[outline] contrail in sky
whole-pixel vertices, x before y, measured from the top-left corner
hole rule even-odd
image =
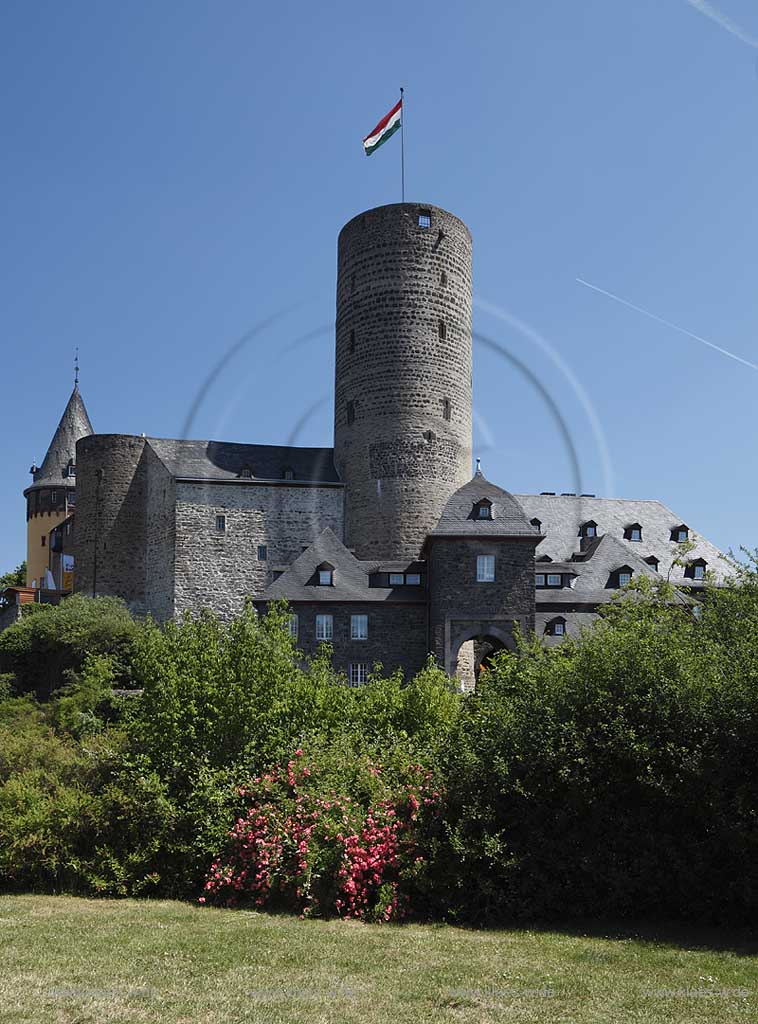
[[[685,0],[690,6],[710,19],[730,34],[751,47],[758,50],[758,40],[751,36],[726,15],[713,6],[708,0]]]
[[[721,347],[694,333],[632,303],[577,276],[576,281],[586,287],[612,299],[646,316],[663,325],[673,329],[736,361],[757,371],[758,365],[747,360]]]

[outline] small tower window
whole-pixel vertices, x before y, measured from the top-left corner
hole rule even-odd
[[[57,490],[52,490],[51,493],[51,504],[55,505],[57,502]]]
[[[44,535],[42,535],[41,540],[41,546],[44,547],[46,546],[46,536]]]
[[[346,416],[347,424],[350,425],[354,422],[355,418],[355,403],[351,400],[346,403]]]
[[[226,515],[217,515],[215,520],[216,526],[216,531],[222,533],[226,532],[227,526]]]
[[[73,460],[69,460],[68,464],[66,468],[66,475],[68,478],[72,478],[76,476],[75,464]]]
[[[443,341],[446,340],[446,325],[445,321],[440,319],[438,322],[438,332],[439,340]]]
[[[586,539],[592,539],[597,537],[597,523],[591,520],[581,524],[579,531],[579,537]]]
[[[258,545],[257,552],[257,556],[259,561],[267,561],[267,545]]]
[[[422,228],[427,229],[431,227],[431,210],[420,210],[418,216],[418,226]]]
[[[447,421],[451,421],[451,415],[452,409],[450,400],[448,398],[444,398],[442,403],[443,407],[443,418]]]
[[[624,539],[634,542],[642,542],[642,526],[638,523],[632,523],[625,528],[624,533]]]
[[[446,271],[442,270],[440,276],[440,287],[446,287],[448,281],[448,277]]]

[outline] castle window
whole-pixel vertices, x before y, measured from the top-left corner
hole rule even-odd
[[[252,470],[250,466],[244,466],[240,471],[237,478],[244,479],[252,479],[253,475]]]
[[[294,471],[288,467],[283,470],[283,480],[294,480],[295,476]]]
[[[299,618],[297,614],[291,614],[288,618],[287,626],[289,634],[295,639],[298,639],[299,627]]]
[[[701,581],[705,579],[707,563],[704,559],[700,558],[701,559],[695,559],[686,566],[684,572],[685,577]]]
[[[321,586],[333,586],[333,570],[329,568],[318,569],[318,584]]]
[[[405,575],[405,581],[406,585],[412,585],[416,586],[421,584],[421,574],[410,573]]]
[[[67,495],[67,507],[71,508],[75,507],[76,501],[76,492],[72,489]]]
[[[227,527],[226,516],[224,515],[217,515],[215,520],[216,526],[216,531],[221,533],[226,532]]]
[[[481,520],[492,520],[492,503],[487,499],[482,499],[474,505],[474,518]]]
[[[642,526],[638,523],[634,523],[627,526],[624,531],[624,539],[635,542],[642,542]]]
[[[612,572],[609,578],[608,587],[614,589],[621,588],[628,585],[632,581],[633,571],[630,566],[622,566]]]
[[[405,575],[402,573],[389,573],[389,587],[402,586],[405,584]]]
[[[351,640],[366,640],[368,637],[368,616],[364,614],[351,615]]]
[[[495,555],[478,555],[476,563],[476,578],[477,582],[494,582],[495,578]]]
[[[682,543],[688,540],[689,536],[689,532],[688,528],[685,524],[681,524],[673,528],[671,532],[671,540],[676,543]]]
[[[546,624],[545,631],[547,635],[558,636],[564,636],[566,631],[565,628],[566,622],[562,617],[558,617],[551,620]]]
[[[41,538],[41,546],[44,547],[46,546],[46,537],[44,534]]]
[[[348,679],[350,687],[356,687],[365,685],[368,679],[368,665],[365,663],[351,663],[349,666]]]
[[[546,578],[546,582],[548,587],[561,588],[563,584],[563,580],[562,575],[558,574],[548,574]]]
[[[267,561],[267,545],[258,545],[257,552],[257,556],[259,561]]]
[[[333,616],[329,614],[321,614],[316,616],[316,639],[322,641],[328,641],[333,639]]]
[[[73,460],[69,460],[68,464],[66,468],[66,476],[70,478],[75,477],[75,465]]]
[[[452,410],[451,403],[448,397],[443,400],[443,418],[448,421],[452,420],[451,419],[451,412]]]
[[[438,332],[439,340],[443,341],[446,340],[446,323],[442,320],[438,320]]]
[[[651,555],[645,558],[644,560],[654,571],[658,572],[659,566],[659,561],[656,557]]]
[[[587,521],[580,526],[579,532],[579,536],[585,539],[589,539],[597,537],[597,523],[594,521]]]
[[[446,271],[442,270],[440,276],[440,287],[446,287],[448,281],[448,277]]]
[[[431,227],[431,210],[420,210],[418,216],[418,223],[419,227],[426,229]]]
[[[542,526],[542,522],[537,518],[530,519],[530,524],[538,530],[541,531]]]
[[[53,505],[57,503],[57,491],[52,489],[51,494],[51,504],[54,504]]]
[[[353,423],[355,419],[355,406],[353,401],[348,401],[346,404],[346,414],[347,424],[349,425]]]

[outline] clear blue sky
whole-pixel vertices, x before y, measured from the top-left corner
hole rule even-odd
[[[178,436],[193,398],[219,356],[251,327],[282,310],[289,311],[241,351],[208,392],[192,430],[192,436],[275,443],[330,444],[336,235],[342,224],[360,210],[399,199],[399,137],[366,160],[360,141],[406,87],[406,198],[445,206],[469,223],[475,242],[475,293],[507,318],[477,309],[474,326],[521,361],[559,403],[580,455],[584,490],[665,500],[691,526],[724,548],[757,545],[757,372],[576,282],[578,276],[757,363],[758,73],[758,10],[752,0],[719,0],[721,25],[686,0],[529,0],[361,4],[161,2],[96,3],[5,0],[0,11],[0,115],[2,123],[0,293],[3,387],[0,571],[22,560],[25,540],[23,491],[31,462],[41,459],[70,391],[74,347],[81,348],[82,390],[96,431]],[[570,462],[556,426],[529,377],[479,345],[475,349],[476,443],[489,478],[514,491],[574,490]],[[581,384],[607,443],[612,478],[607,474],[591,420],[570,379],[534,338],[542,337]],[[325,332],[290,350],[291,342],[323,324]]]

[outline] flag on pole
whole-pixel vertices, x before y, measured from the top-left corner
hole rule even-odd
[[[398,102],[378,123],[369,135],[364,138],[363,145],[365,154],[369,156],[393,135],[402,125],[402,97]]]

